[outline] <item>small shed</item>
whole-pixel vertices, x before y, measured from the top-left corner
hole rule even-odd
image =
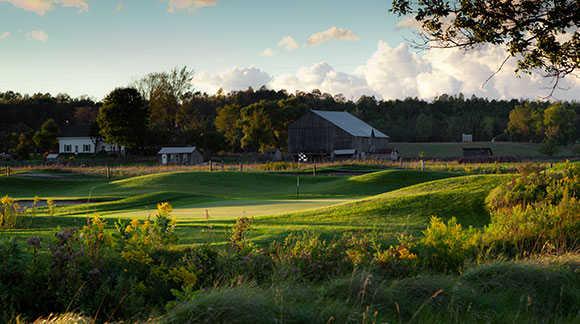
[[[199,152],[195,146],[189,146],[185,147],[163,147],[158,153],[159,158],[162,165],[176,164],[181,165],[194,165],[203,163],[203,155]]]

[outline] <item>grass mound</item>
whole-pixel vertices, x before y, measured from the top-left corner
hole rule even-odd
[[[483,226],[489,222],[489,215],[486,210],[484,200],[490,190],[510,177],[496,174],[458,177],[433,181],[411,186],[353,202],[311,211],[301,212],[257,220],[256,224],[288,224],[318,226],[339,226],[357,228],[374,228],[383,230],[390,228],[393,232],[414,231],[424,228],[429,216],[436,215],[445,219],[454,216],[464,225]]]

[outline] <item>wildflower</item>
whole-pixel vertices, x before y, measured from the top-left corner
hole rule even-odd
[[[27,244],[36,249],[40,248],[41,242],[41,241],[40,237],[35,236],[28,238],[27,243]]]
[[[159,214],[162,215],[169,215],[172,211],[173,210],[171,204],[167,202],[162,202],[157,205],[157,209]]]

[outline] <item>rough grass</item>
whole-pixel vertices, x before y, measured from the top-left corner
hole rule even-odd
[[[578,274],[570,264],[541,264],[531,261],[486,264],[470,268],[460,276],[427,274],[403,279],[389,279],[375,273],[356,273],[349,277],[336,279],[317,285],[306,285],[297,283],[275,284],[270,287],[259,287],[249,284],[228,288],[211,289],[196,296],[191,300],[181,303],[157,321],[172,323],[192,322],[223,323],[323,323],[372,322],[464,323],[468,322],[499,323],[523,322],[528,323],[574,323],[580,319],[580,282]]]

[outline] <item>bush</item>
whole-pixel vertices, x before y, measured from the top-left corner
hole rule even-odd
[[[542,171],[532,170],[495,189],[488,195],[486,202],[491,212],[491,224],[486,228],[484,236],[485,243],[495,250],[506,252],[511,255],[544,252],[562,252],[576,250],[579,246],[578,234],[580,230],[580,165],[568,163],[560,167]]]
[[[15,200],[7,196],[0,199],[0,229],[12,229],[16,227],[18,218],[20,215],[19,205],[15,201]]]
[[[447,223],[436,217],[432,217],[429,225],[423,233],[424,237],[420,240],[417,248],[419,252],[419,260],[425,269],[446,272],[457,272],[461,270],[466,260],[467,260],[475,255],[478,236],[474,229],[465,230],[457,222],[455,218],[451,218]]]
[[[578,197],[580,194],[580,164],[576,164],[567,163],[563,167],[550,169],[543,171],[530,168],[522,169],[522,175],[492,190],[486,199],[486,204],[491,211],[495,211],[503,208],[510,208],[517,205],[524,206],[538,202],[546,202],[552,204],[558,204],[566,192],[569,197]]]
[[[352,263],[349,262],[345,254],[346,247],[344,241],[336,240],[325,240],[316,234],[308,233],[300,235],[294,234],[290,234],[282,243],[274,242],[271,249],[274,262],[283,277],[311,280],[321,280],[347,272],[352,271]]]

